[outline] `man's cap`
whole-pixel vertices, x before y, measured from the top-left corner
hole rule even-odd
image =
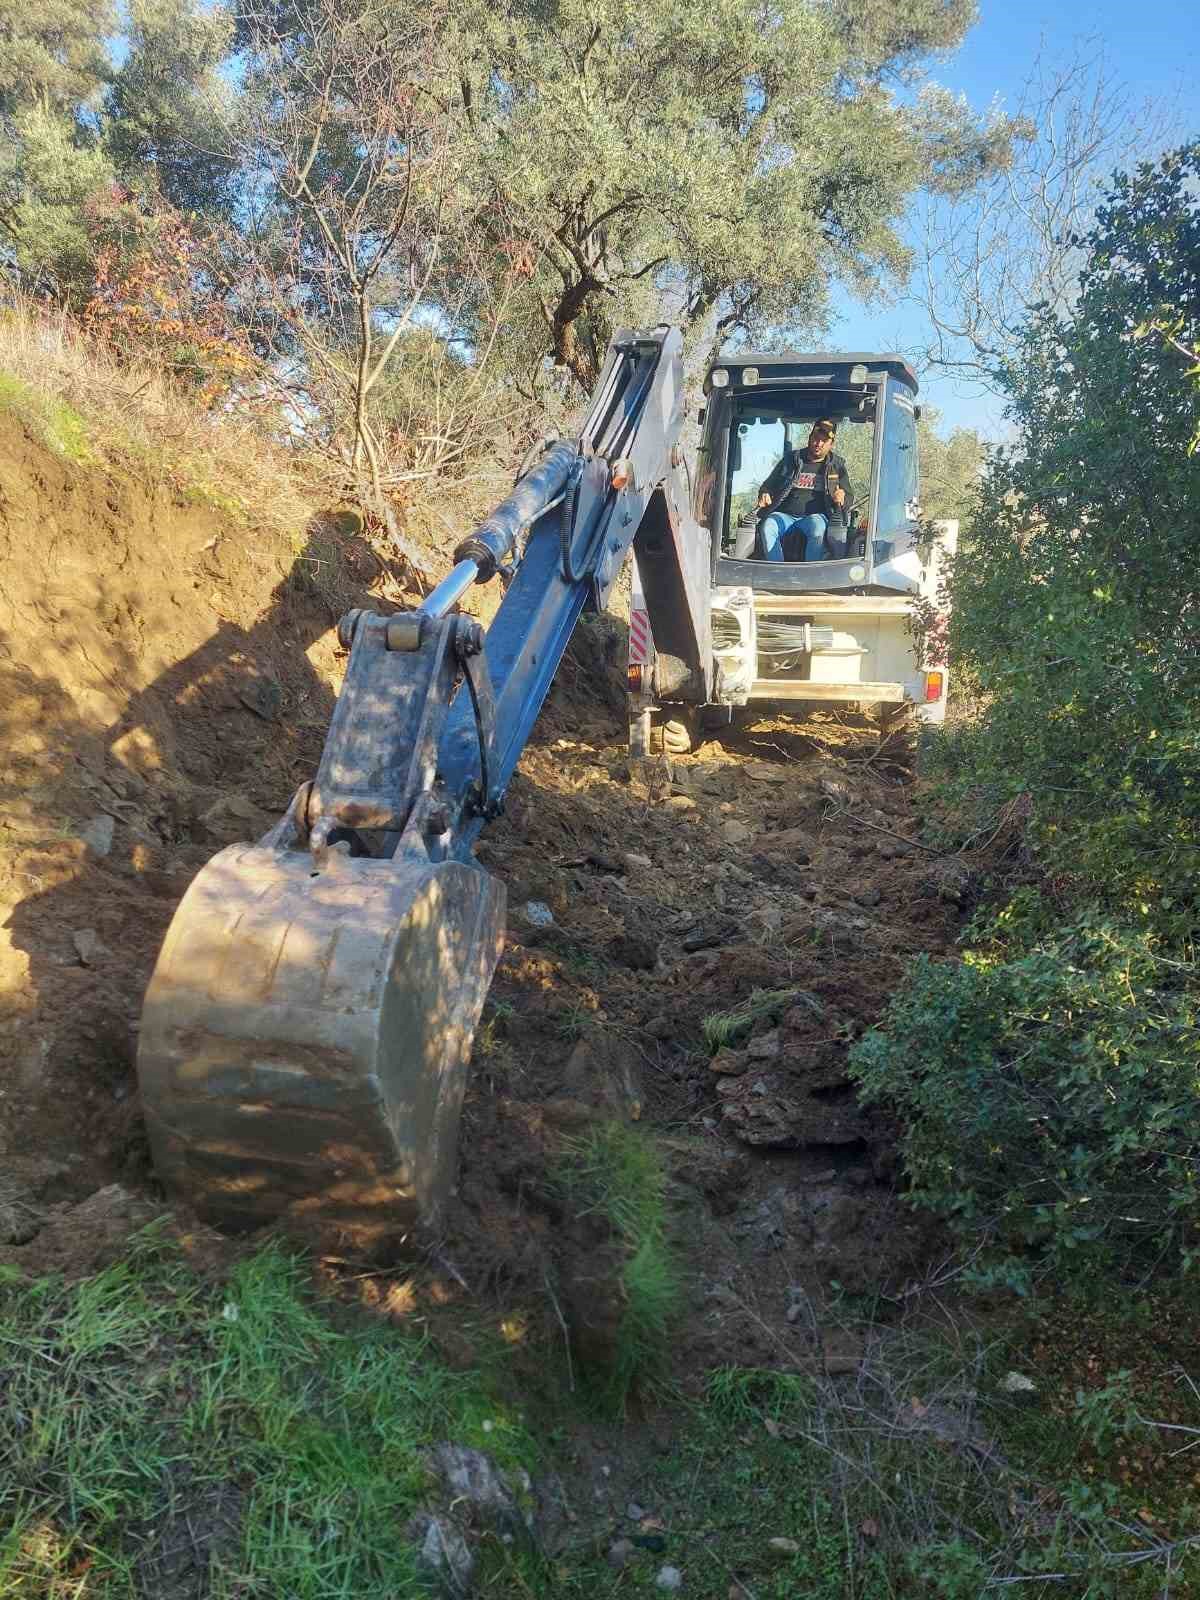
[[[821,419],[814,422],[811,432],[827,434],[831,437],[836,436],[837,426],[833,420],[829,419]]]

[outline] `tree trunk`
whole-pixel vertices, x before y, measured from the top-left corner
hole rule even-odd
[[[580,342],[576,325],[578,319],[587,308],[589,297],[601,288],[599,283],[590,278],[583,278],[565,289],[554,308],[550,321],[550,325],[556,362],[568,369],[584,391],[590,394],[594,388],[599,374],[594,354],[586,349]]]

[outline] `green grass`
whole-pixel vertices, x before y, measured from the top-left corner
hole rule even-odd
[[[419,1338],[373,1322],[338,1327],[307,1292],[303,1264],[274,1247],[245,1260],[221,1288],[196,1280],[176,1250],[153,1233],[143,1238],[129,1259],[74,1287],[51,1279],[0,1284],[0,1594],[18,1599],[128,1597],[157,1593],[173,1541],[193,1537],[213,1600],[287,1596],[291,1600],[423,1593],[402,1528],[428,1492],[422,1449],[441,1438],[484,1448],[503,1465],[530,1462],[534,1448],[522,1422],[481,1373],[469,1376],[447,1371]]]
[[[566,1472],[568,1501],[581,1515],[573,1544],[553,1555],[483,1537],[477,1593],[528,1600],[607,1600],[652,1591],[662,1565],[680,1568],[690,1600],[982,1600],[994,1593],[1048,1600],[1184,1600],[1200,1592],[1200,1560],[1184,1542],[1200,1524],[1200,1478],[1184,1447],[1200,1428],[1200,1397],[1189,1381],[1197,1308],[1192,1298],[1048,1302],[988,1338],[964,1324],[875,1326],[861,1373],[832,1381],[817,1373],[727,1366],[710,1373],[696,1398],[657,1415],[670,1447],[651,1451],[629,1417],[607,1425],[581,1410],[539,1349],[517,1409],[512,1367],[449,1372],[422,1337],[324,1303],[310,1291],[307,1264],[274,1246],[245,1258],[221,1284],[195,1274],[175,1243],[153,1228],[135,1239],[124,1260],[75,1286],[0,1267],[0,1595],[6,1600],[143,1600],[185,1594],[207,1600],[412,1600],[424,1592],[403,1530],[429,1488],[421,1451],[441,1439],[482,1448],[502,1466]],[[652,1143],[616,1124],[577,1142],[564,1160],[564,1194],[601,1212],[623,1239],[666,1242],[666,1185]],[[648,1322],[628,1335],[660,1353],[673,1322],[650,1292]],[[594,1515],[597,1459],[615,1464],[613,1511]],[[1001,1382],[1011,1367],[1033,1375],[1035,1392],[1016,1400]],[[618,1534],[642,1540],[621,1572],[606,1557]],[[170,1565],[182,1548],[195,1564],[185,1587]],[[653,1516],[639,1525],[624,1514],[632,1496]],[[570,1477],[577,1436],[585,1441],[582,1476]],[[648,1290],[632,1272],[630,1306]]]
[[[621,1285],[624,1303],[611,1371],[591,1375],[603,1404],[622,1411],[633,1388],[651,1382],[664,1368],[673,1324],[681,1308],[682,1277],[669,1234],[666,1171],[654,1142],[641,1131],[620,1122],[608,1122],[567,1143],[553,1175],[554,1183],[573,1214],[598,1213],[626,1252]]]
[[[0,409],[15,412],[31,427],[40,441],[60,456],[76,465],[95,465],[100,458],[90,442],[87,424],[82,416],[65,402],[47,393],[38,392],[13,374],[0,371]]]
[[[607,1559],[608,1540],[567,1560],[548,1563],[525,1551],[501,1557],[495,1592],[558,1600],[605,1600],[654,1591],[654,1580],[665,1563],[682,1570],[687,1600],[981,1600],[1004,1593],[1054,1600],[1189,1600],[1200,1591],[1200,1559],[1189,1549],[1167,1547],[1196,1528],[1195,1516],[1180,1506],[1172,1528],[1149,1529],[1138,1520],[1139,1501],[1107,1479],[1090,1480],[1080,1466],[1085,1424],[1078,1415],[1053,1413],[1048,1391],[1030,1405],[1004,1395],[999,1380],[1022,1351],[1006,1342],[988,1346],[971,1334],[945,1329],[920,1335],[895,1329],[859,1379],[831,1381],[790,1372],[728,1368],[711,1373],[703,1399],[675,1412],[673,1446],[638,1477],[636,1501],[653,1513],[653,1534],[634,1549],[629,1565],[615,1573]],[[972,1415],[971,1440],[955,1436],[956,1418]],[[630,1538],[645,1532],[627,1519],[617,1531]]]
[[[710,1050],[714,1054],[747,1035],[757,1022],[771,1017],[778,1018],[792,1005],[802,998],[796,989],[767,990],[755,989],[747,998],[725,1012],[710,1015],[702,1020],[702,1034]]]

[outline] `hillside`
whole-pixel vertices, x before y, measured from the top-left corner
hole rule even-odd
[[[0,683],[5,755],[1,856],[0,1273],[16,1343],[69,1356],[70,1376],[44,1397],[37,1367],[11,1369],[0,1434],[20,1511],[0,1567],[20,1595],[334,1594],[353,1573],[362,1593],[418,1593],[414,1551],[444,1537],[430,1449],[471,1446],[538,1475],[537,1548],[519,1557],[469,1518],[465,1530],[496,1593],[606,1593],[684,1569],[697,1596],[822,1594],[917,1595],[957,1539],[991,1539],[998,1564],[1032,1548],[1052,1560],[1051,1524],[1070,1504],[1056,1488],[1040,1525],[1021,1510],[1040,1479],[1021,1461],[1023,1413],[998,1387],[1023,1324],[1007,1315],[987,1338],[946,1299],[948,1242],[899,1192],[892,1120],[856,1104],[846,1054],[886,1008],[914,954],[950,955],[988,863],[928,834],[908,767],[854,716],[745,724],[677,762],[632,766],[624,749],[621,623],[597,618],[581,626],[481,859],[507,882],[510,933],[474,1053],[457,1192],[442,1235],[388,1267],[333,1258],[297,1267],[261,1239],[223,1241],[165,1205],[147,1158],[133,1067],[141,994],[163,932],[189,878],[223,843],[260,836],[316,764],[343,663],[331,626],[348,604],[400,601],[406,578],[337,516],[310,505],[305,526],[258,525],[110,453],[66,452],[24,412],[0,416]],[[260,1457],[274,1429],[349,1427],[363,1361],[412,1362],[413,1426],[338,1490],[352,1509],[319,1580],[306,1555],[263,1542],[263,1518],[318,1490],[292,1449]],[[85,1407],[93,1434],[78,1458],[22,1443],[25,1410],[109,1394]],[[1087,1349],[1050,1341],[1020,1356],[1052,1397],[1070,1392]],[[136,1484],[121,1468],[85,1511],[63,1490],[108,1459],[149,1451]],[[280,1370],[267,1389],[228,1388],[231,1315],[248,1359]],[[695,1471],[732,1449],[729,1475],[700,1496],[668,1471],[676,1457]],[[1117,1557],[1072,1509],[1063,1537],[1100,1565]],[[405,1538],[380,1533],[372,1472],[387,1473],[390,1517],[417,1515]],[[524,1421],[499,1442],[487,1414],[525,1418],[558,1443],[536,1447]],[[914,1498],[899,1502],[878,1480],[881,1458],[911,1478]],[[194,1409],[219,1370],[220,1440]],[[339,1309],[337,1344],[308,1303],[309,1283]],[[324,1365],[327,1404],[308,1393],[304,1349]],[[633,1327],[630,1315],[661,1291],[662,1321]],[[854,1502],[858,1523],[833,1533],[832,1506]],[[1014,1427],[1012,1461],[1001,1461],[994,1429]],[[108,1333],[88,1319],[114,1295]],[[846,1561],[861,1565],[861,1585],[840,1587]],[[166,1359],[174,1386],[164,1401],[155,1374]],[[778,1488],[745,1500],[760,1472]],[[258,1486],[237,1463],[261,1457]],[[635,1260],[664,1278],[631,1278]]]

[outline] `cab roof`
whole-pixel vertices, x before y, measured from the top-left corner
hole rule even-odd
[[[706,394],[710,392],[712,372],[720,368],[730,372],[730,387],[741,387],[741,371],[748,367],[757,368],[762,383],[781,383],[793,378],[817,389],[823,380],[832,388],[849,387],[849,370],[856,365],[865,365],[872,374],[884,371],[903,382],[915,394],[919,388],[916,376],[907,361],[898,354],[847,352],[811,353],[738,351],[712,361],[704,380],[703,389]]]

